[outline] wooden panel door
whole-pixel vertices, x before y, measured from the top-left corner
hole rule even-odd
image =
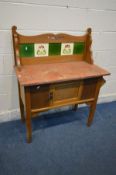
[[[68,82],[51,85],[53,86],[51,88],[53,92],[53,105],[61,104],[70,103],[72,101],[76,101],[78,100],[78,96],[80,84],[80,81],[76,82]]]

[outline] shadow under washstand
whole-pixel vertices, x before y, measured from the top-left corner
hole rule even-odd
[[[54,112],[46,114],[40,114],[40,116],[38,116],[32,119],[32,124],[33,130],[46,129],[44,128],[52,127],[58,125],[62,125],[73,122],[80,121],[80,123],[85,124],[86,124],[86,119],[88,116],[88,108],[86,107],[82,108],[78,108],[77,111],[72,110],[70,109],[66,111],[65,110],[63,111],[58,111],[57,114],[55,109]]]

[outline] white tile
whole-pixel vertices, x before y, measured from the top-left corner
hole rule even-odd
[[[62,43],[61,46],[61,55],[72,55],[73,53],[74,43]]]
[[[34,47],[35,57],[43,57],[48,56],[49,45],[44,43],[39,43],[41,44],[34,44]]]

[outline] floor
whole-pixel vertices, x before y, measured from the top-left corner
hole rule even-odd
[[[0,123],[0,175],[116,175],[116,102],[106,103],[97,105],[97,108],[92,126],[88,128],[86,124],[88,112],[88,107],[81,107],[75,112],[72,110],[64,111],[52,114],[45,114],[37,118],[33,119],[32,123],[33,131],[33,140],[31,144],[26,144],[25,131],[25,124],[23,124],[18,120],[8,122]]]

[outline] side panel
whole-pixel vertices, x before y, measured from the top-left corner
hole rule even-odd
[[[98,80],[97,78],[93,79],[89,79],[83,80],[83,88],[81,98],[81,100],[85,99],[94,98],[95,94],[95,92]]]

